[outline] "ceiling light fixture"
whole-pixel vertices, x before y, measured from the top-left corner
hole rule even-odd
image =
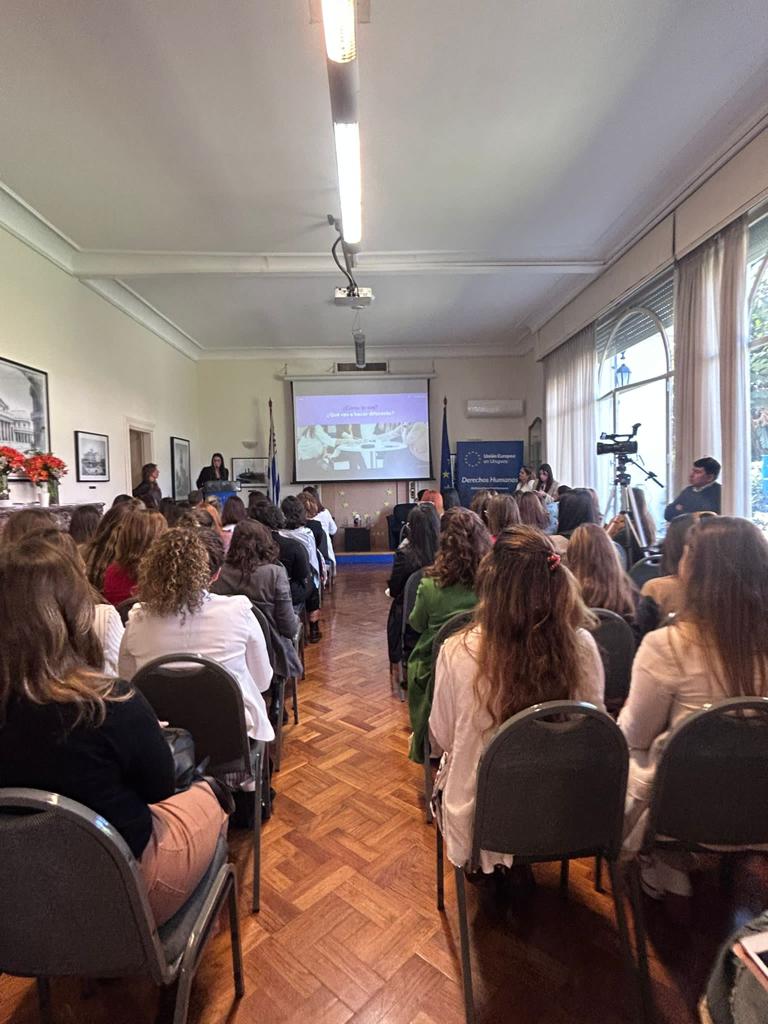
[[[355,0],[322,0],[322,11],[327,57],[327,65],[340,197],[343,244],[353,250],[359,248],[362,236],[362,193],[358,102],[359,82],[355,32]]]

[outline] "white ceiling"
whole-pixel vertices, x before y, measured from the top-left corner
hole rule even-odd
[[[371,0],[371,23],[359,26],[365,251],[358,278],[378,295],[363,324],[373,350],[518,351],[534,328],[578,289],[766,112],[768,105],[768,4],[763,0],[579,0],[482,0]],[[193,354],[351,349],[351,314],[327,302],[341,277],[324,257],[334,237],[324,215],[339,212],[321,25],[310,24],[308,0],[4,0],[0,43],[0,179],[83,251],[90,277],[119,278],[189,337]],[[107,261],[104,253],[213,254],[204,261],[167,255]],[[237,265],[227,254],[274,254],[269,267]],[[399,253],[410,271],[388,269],[392,253]]]

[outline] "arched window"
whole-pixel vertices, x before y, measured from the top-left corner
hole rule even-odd
[[[750,262],[748,268],[750,394],[751,438],[751,473],[752,519],[768,533],[768,246],[758,255],[750,245]],[[755,238],[754,225],[750,235]],[[763,221],[768,223],[768,215]]]
[[[658,524],[663,523],[672,453],[673,319],[673,279],[670,273],[647,288],[634,299],[598,323],[596,335],[598,360],[597,379],[597,433],[629,434],[636,423],[641,424],[637,434],[638,452],[633,458],[648,470],[656,474],[662,486],[646,479],[640,467],[628,466],[633,486],[643,486],[651,512]],[[613,457],[598,456],[598,491],[607,516],[620,510],[614,482],[615,467]]]

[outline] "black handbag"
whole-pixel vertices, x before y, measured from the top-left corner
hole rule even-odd
[[[194,741],[192,736],[186,729],[167,726],[163,726],[162,732],[169,746],[174,761],[175,793],[186,791],[191,785],[196,773],[196,765]]]

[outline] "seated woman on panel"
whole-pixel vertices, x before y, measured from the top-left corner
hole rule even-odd
[[[388,587],[389,595],[392,599],[387,622],[387,638],[391,670],[397,668],[407,657],[413,645],[413,636],[405,638],[409,644],[409,651],[402,650],[403,605],[405,586],[409,577],[415,572],[433,564],[437,552],[440,536],[440,521],[433,503],[421,503],[410,510],[407,522],[407,539],[401,543],[395,553]]]
[[[549,464],[544,463],[540,465],[537,473],[536,486],[536,491],[541,494],[544,494],[552,500],[557,500],[558,482],[554,479],[552,469]]]
[[[433,704],[428,726],[434,743],[445,752],[436,782],[436,790],[442,793],[443,833],[449,860],[458,867],[466,864],[470,854],[478,764],[482,753],[497,728],[515,714],[538,703],[553,700],[585,700],[603,710],[604,668],[590,630],[595,620],[582,601],[577,584],[548,539],[537,529],[520,525],[504,531],[482,564],[477,579],[478,604],[473,625],[447,639],[438,656]],[[491,873],[496,863],[511,864],[513,858],[482,852],[481,870]]]
[[[755,525],[744,519],[714,516],[700,519],[690,530],[679,573],[682,584],[682,603],[674,624],[646,635],[635,658],[629,695],[617,721],[630,747],[630,766],[627,796],[626,847],[630,852],[640,848],[656,767],[670,732],[693,713],[714,702],[737,696],[768,696],[768,631],[765,627],[765,611],[768,606],[768,539]],[[691,889],[683,866],[674,856],[657,854],[642,859],[641,872],[645,891],[660,898],[667,891],[686,896]]]
[[[181,652],[202,655],[219,663],[233,675],[242,693],[248,734],[252,739],[270,741],[275,738],[262,695],[269,687],[273,674],[263,633],[252,611],[249,599],[243,596],[227,597],[211,593],[210,586],[217,576],[224,558],[223,548],[214,533],[215,545],[207,545],[201,535],[207,531],[176,527],[158,537],[141,563],[137,604],[131,609],[120,650],[119,671],[123,678],[130,679],[143,665],[160,656]]]
[[[481,560],[492,547],[490,534],[478,516],[470,510],[455,508],[443,514],[439,549],[434,563],[426,572],[419,585],[414,608],[409,618],[409,625],[420,634],[408,661],[408,701],[412,732],[409,757],[420,764],[423,760],[423,748],[431,704],[429,692],[433,640],[440,627],[456,613],[472,609],[476,603],[475,580]]]
[[[187,791],[175,795],[174,761],[156,716],[146,701],[124,681],[103,675],[103,652],[93,629],[94,606],[86,576],[64,549],[34,535],[17,546],[0,551],[0,616],[4,624],[4,643],[0,650],[0,787],[27,787],[52,791],[82,803],[108,821],[123,837],[137,861],[157,924],[170,919],[193,892],[211,862],[217,842],[226,825],[227,815],[207,781],[197,782]]]
[[[265,615],[269,628],[274,660],[273,667],[277,675],[286,678],[300,676],[303,668],[292,642],[299,629],[299,620],[293,608],[288,577],[285,569],[278,561],[279,549],[267,527],[253,520],[246,519],[236,525],[224,564],[218,577],[211,586],[212,593],[227,595],[242,594]]]
[[[138,582],[139,567],[142,559],[156,537],[167,529],[167,522],[160,512],[147,509],[143,509],[130,512],[124,516],[116,532],[114,559],[107,567],[104,573],[102,591],[106,599],[115,606],[135,595]]]

